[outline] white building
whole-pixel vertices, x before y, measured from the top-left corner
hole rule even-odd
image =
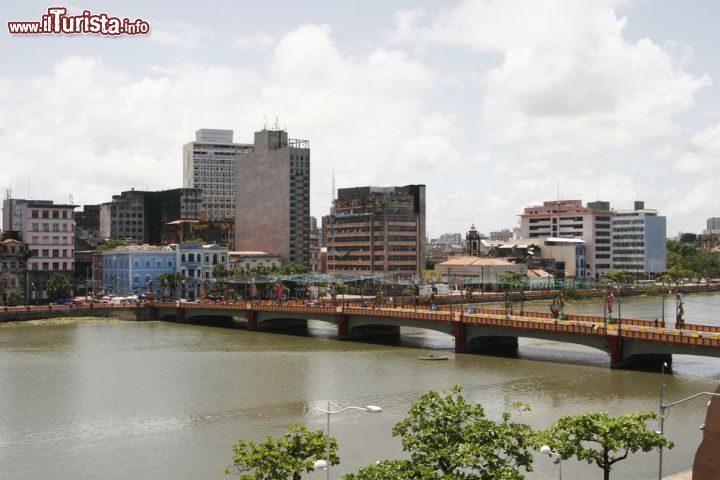
[[[233,130],[201,129],[196,132],[196,141],[183,145],[183,187],[188,188],[197,188],[202,189],[203,203],[207,221],[219,221],[235,217],[236,162],[239,157],[253,150],[253,145],[233,143]]]
[[[616,211],[613,216],[612,223],[612,264],[614,270],[625,270],[635,273],[658,273],[663,272],[667,269],[666,256],[666,218],[657,214],[657,210],[644,209],[644,202],[635,202],[635,209],[626,211]]]
[[[564,238],[584,240],[586,249],[585,265],[577,272],[576,279],[590,278],[612,270],[611,220],[613,213],[610,209],[609,202],[590,202],[585,208],[579,200],[563,200],[561,201],[548,201],[539,206],[526,207],[520,218],[520,228],[519,237],[526,239]]]

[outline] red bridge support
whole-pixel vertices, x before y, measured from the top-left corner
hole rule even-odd
[[[619,336],[607,336],[608,345],[608,349],[610,354],[610,363],[611,368],[620,368],[624,365],[624,361],[622,349],[622,342]]]
[[[258,329],[257,325],[257,321],[256,312],[253,310],[246,310],[247,324],[247,329],[250,331],[255,331]]]
[[[348,327],[346,315],[342,313],[337,313],[335,316],[335,321],[338,328],[338,339],[342,340],[346,340],[348,337]]]
[[[466,329],[466,325],[455,321],[452,325],[453,334],[455,341],[455,353],[461,353],[465,352],[467,346],[466,344],[467,340]]]

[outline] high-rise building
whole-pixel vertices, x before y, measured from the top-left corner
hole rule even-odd
[[[327,245],[327,273],[372,274],[391,273],[404,280],[419,279],[425,267],[426,214],[424,185],[409,185],[400,187],[362,187],[339,189],[326,225]]]
[[[183,188],[198,188],[202,190],[203,202],[207,221],[221,221],[235,217],[236,165],[238,158],[252,150],[253,145],[233,143],[233,130],[201,129],[196,132],[196,141],[183,145]]]
[[[310,265],[310,155],[309,142],[305,140],[288,139],[286,130],[264,130],[255,132],[253,150],[245,154],[237,156],[236,171],[241,172],[243,180],[237,182],[235,199],[237,207],[235,219],[235,249],[243,251],[261,251],[280,254],[285,262]]]
[[[705,233],[710,234],[720,234],[720,217],[713,217],[707,219],[707,228]]]

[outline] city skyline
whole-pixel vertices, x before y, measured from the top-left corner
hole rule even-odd
[[[313,152],[311,214],[319,219],[330,210],[333,188],[419,184],[427,185],[427,233],[430,238],[476,226],[481,233],[515,227],[524,207],[555,199],[607,200],[615,210],[629,210],[637,199],[667,217],[669,237],[680,231],[701,233],[708,218],[718,216],[713,199],[720,166],[713,158],[720,153],[720,96],[714,81],[720,74],[713,50],[719,36],[712,23],[720,9],[713,1],[693,1],[692,8],[667,0],[594,0],[488,1],[313,3],[280,2],[272,8],[211,0],[200,10],[187,5],[130,1],[66,5],[69,14],[93,13],[144,20],[151,26],[148,35],[0,35],[0,141],[4,190],[12,190],[12,197],[89,204],[105,203],[114,194],[134,188],[155,191],[182,187],[182,148],[200,128],[233,129],[236,143],[251,143],[253,131],[280,126],[294,138],[308,139]],[[53,4],[31,1],[6,5],[3,22],[38,21]]]

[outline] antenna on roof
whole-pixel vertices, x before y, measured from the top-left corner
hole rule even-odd
[[[334,165],[332,168],[332,176],[331,195],[331,201],[334,201],[336,197],[335,196],[335,178]]]
[[[279,131],[280,130],[279,123],[279,119],[276,115],[275,119],[274,128],[275,131]]]

